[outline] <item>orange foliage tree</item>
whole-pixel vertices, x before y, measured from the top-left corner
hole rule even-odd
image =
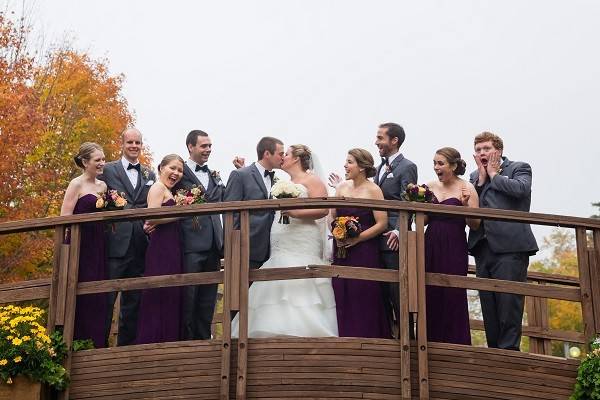
[[[41,217],[58,215],[64,193],[69,181],[81,172],[73,163],[73,156],[82,142],[93,141],[102,145],[108,160],[119,158],[120,153],[120,132],[133,123],[134,118],[122,93],[123,75],[110,75],[106,60],[95,60],[88,55],[67,47],[52,51],[46,57],[37,60],[27,52],[27,28],[22,18],[16,22],[4,13],[0,13],[0,146],[0,181],[5,185],[0,194],[0,221]],[[4,236],[0,242],[0,282],[26,278],[30,279],[47,275],[51,267],[52,249],[52,232],[33,232]],[[152,158],[146,148],[141,162],[149,164]]]

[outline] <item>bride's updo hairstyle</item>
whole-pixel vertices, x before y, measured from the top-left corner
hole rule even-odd
[[[460,153],[456,149],[449,147],[445,147],[436,151],[436,154],[443,156],[447,160],[451,167],[455,167],[453,171],[455,176],[460,176],[464,174],[466,170],[466,163],[461,157]]]
[[[370,152],[364,149],[358,148],[354,148],[350,150],[349,149],[348,154],[354,157],[356,161],[358,166],[364,170],[367,178],[375,177],[377,171],[374,165],[374,160]]]
[[[170,163],[172,161],[177,160],[183,164],[181,165],[184,165],[184,161],[179,155],[175,154],[168,154],[163,158],[161,162],[158,166],[158,172],[160,173],[162,167],[164,167]]]
[[[295,144],[290,146],[292,152],[292,156],[299,158],[300,164],[303,171],[308,171],[306,170],[312,169],[312,161],[311,152],[310,148],[304,145],[300,144]]]
[[[85,142],[80,145],[78,153],[73,157],[75,163],[79,168],[85,169],[85,165],[84,165],[83,161],[89,161],[93,152],[97,150],[103,152],[103,150],[101,146],[95,143],[91,142]]]

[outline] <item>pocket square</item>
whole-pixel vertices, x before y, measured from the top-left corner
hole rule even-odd
[[[145,186],[152,186],[154,184],[154,180],[148,180],[150,181],[146,182]]]
[[[394,177],[393,173],[390,172],[387,176],[386,179],[393,178]]]

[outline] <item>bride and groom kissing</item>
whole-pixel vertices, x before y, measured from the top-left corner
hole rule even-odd
[[[295,336],[316,337],[338,335],[335,300],[330,278],[254,282],[250,288],[248,330],[249,337]],[[250,212],[250,269],[267,268],[316,264],[325,264],[323,255],[326,244],[326,218],[328,209],[290,210],[281,212],[290,217],[290,224],[274,223],[275,215],[274,210],[258,210]],[[224,195],[224,201],[254,200],[268,199],[274,182],[274,169],[281,169],[287,173],[300,192],[300,197],[324,197],[328,195],[325,184],[314,171],[312,152],[307,146],[299,144],[290,146],[285,152],[283,141],[272,137],[263,137],[257,145],[258,161],[245,167],[243,159],[237,158],[234,162],[240,168],[231,172]],[[238,317],[232,321],[232,334],[238,336]],[[234,227],[239,228],[239,219],[234,219]]]
[[[307,337],[346,336],[391,338],[380,282],[337,278],[319,278],[276,281],[254,282],[249,289],[248,337],[298,336]],[[250,267],[254,269],[325,264],[329,263],[327,235],[328,213],[332,217],[357,216],[361,224],[360,240],[352,239],[336,242],[336,246],[344,246],[345,257],[333,254],[333,262],[337,265],[379,268],[379,237],[388,228],[387,212],[348,208],[339,208],[334,210],[297,210],[283,211],[290,219],[290,224],[280,224],[275,221],[275,212],[271,210],[259,210],[250,212]],[[237,158],[233,161],[239,169],[233,171],[229,178],[223,200],[232,201],[268,199],[274,182],[273,169],[280,168],[288,174],[300,193],[300,197],[324,197],[328,196],[322,172],[314,168],[314,156],[308,147],[300,144],[291,146],[284,152],[283,142],[275,138],[265,137],[260,140],[257,146],[258,161],[245,167],[244,160]],[[337,184],[336,195],[342,196],[384,199],[380,187],[368,179],[377,173],[372,155],[364,149],[350,149],[345,162],[346,181]],[[232,322],[232,336],[238,336],[239,324],[237,315]],[[233,222],[235,228],[239,227],[239,218]]]

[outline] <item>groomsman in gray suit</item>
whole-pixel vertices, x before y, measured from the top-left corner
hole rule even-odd
[[[184,273],[218,271],[220,267],[220,259],[223,247],[223,232],[220,215],[212,214],[186,218],[181,221],[182,243],[184,254]],[[208,134],[200,130],[193,130],[186,136],[186,145],[189,152],[189,158],[185,163],[183,176],[180,182],[175,186],[175,190],[199,187],[205,191],[205,202],[218,202],[222,201],[225,188],[217,171],[209,168],[207,163],[212,150],[212,143]],[[217,284],[201,285],[184,287],[182,302],[182,334],[184,340],[211,339],[211,327],[217,292]]]
[[[147,195],[150,187],[156,179],[154,172],[141,165],[139,161],[143,143],[140,131],[134,128],[128,128],[122,134],[122,159],[106,163],[101,179],[107,184],[108,190],[114,190],[125,195],[127,202],[126,209],[147,207]],[[107,230],[108,258],[108,274],[110,279],[142,277],[145,267],[145,254],[148,243],[148,238],[144,232],[142,219],[133,221],[117,222],[109,225]],[[136,337],[138,312],[141,293],[137,290],[121,292],[118,342],[118,346],[131,344]],[[111,293],[109,297],[109,314],[107,318],[107,333],[111,323],[116,293]]]
[[[283,161],[284,151],[282,140],[271,137],[264,137],[257,143],[257,153],[258,161],[253,163],[249,166],[232,171],[229,177],[223,201],[258,200],[270,198],[270,193],[274,178],[274,169],[280,168]],[[250,212],[250,268],[257,269],[270,257],[270,232],[274,217],[274,210],[259,210]],[[235,215],[234,226],[239,228],[239,215]]]
[[[417,166],[412,162],[404,157],[400,150],[406,136],[403,127],[395,123],[383,123],[378,128],[375,144],[378,148],[381,159],[381,163],[378,167],[374,182],[381,187],[385,200],[404,200],[402,196],[409,183],[417,184]],[[381,236],[380,243],[381,260],[384,267],[389,269],[399,270],[399,249],[398,212],[388,211],[388,227],[386,232]],[[399,288],[397,283],[383,283],[384,303],[386,307],[389,320],[393,321],[399,319]]]
[[[480,207],[524,211],[530,211],[532,172],[530,165],[524,162],[512,161],[503,156],[503,140],[491,132],[483,132],[475,137],[474,145],[477,170],[471,174],[470,179],[478,191]],[[476,258],[476,277],[526,282],[529,257],[539,250],[529,224],[484,220],[478,230],[471,230],[469,234],[468,245],[471,254]],[[516,350],[520,349],[524,303],[524,296],[495,292],[480,291],[480,298],[488,347]]]

